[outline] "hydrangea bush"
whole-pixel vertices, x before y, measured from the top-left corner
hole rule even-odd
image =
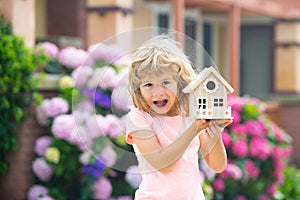
[[[124,134],[124,114],[128,111],[130,102],[125,100],[129,97],[125,89],[127,82],[123,78],[125,74],[124,60],[120,59],[121,50],[114,45],[97,44],[90,47],[87,51],[73,47],[68,47],[61,50],[53,43],[46,42],[37,45],[37,54],[44,53],[52,60],[40,68],[41,72],[61,74],[65,75],[59,80],[59,95],[51,98],[44,99],[40,96],[36,110],[36,119],[41,126],[49,127],[49,134],[37,139],[35,145],[36,158],[32,164],[32,170],[37,179],[35,184],[28,191],[28,200],[43,199],[103,199],[128,200],[132,199],[134,192],[140,180],[140,176],[130,173],[136,165],[128,165],[129,174],[126,167],[123,171],[113,167],[122,157],[116,147],[132,152],[131,147],[125,143]]]
[[[273,199],[280,185],[284,180],[283,171],[286,167],[289,161],[289,156],[292,151],[290,143],[291,139],[289,135],[266,117],[264,110],[264,103],[255,98],[229,96],[228,103],[231,106],[234,119],[232,124],[226,128],[222,134],[222,138],[228,154],[228,163],[227,167],[223,173],[216,175],[212,181],[214,192],[213,199],[225,199],[240,200],[253,199],[264,200]]]

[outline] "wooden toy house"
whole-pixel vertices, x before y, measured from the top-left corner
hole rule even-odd
[[[226,119],[231,118],[231,107],[227,105],[227,94],[233,92],[234,90],[229,84],[217,71],[214,67],[209,67],[203,69],[194,81],[193,81],[184,88],[183,92],[189,94],[189,113],[190,117],[200,119]]]

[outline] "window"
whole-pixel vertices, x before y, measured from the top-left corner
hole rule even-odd
[[[214,98],[213,102],[215,103],[213,103],[214,107],[223,107],[224,105],[224,98]]]
[[[207,92],[212,94],[213,93],[217,91],[218,87],[218,83],[216,79],[211,77],[211,78],[206,79],[203,84],[204,88],[206,91]]]
[[[159,34],[167,33],[167,29],[169,29],[169,14],[165,13],[159,13],[158,16],[158,27],[160,28],[159,30]]]
[[[198,98],[198,109],[206,109],[207,107],[207,99],[205,98]]]
[[[214,90],[216,86],[215,82],[213,81],[209,81],[206,83],[206,87],[210,90]]]

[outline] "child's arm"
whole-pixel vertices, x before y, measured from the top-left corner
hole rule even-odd
[[[136,131],[132,133],[133,139],[133,143],[136,145],[143,156],[151,165],[153,167],[158,170],[162,172],[167,172],[173,165],[183,154],[190,143],[197,134],[199,132],[207,127],[209,123],[204,120],[196,120],[192,125],[171,144],[164,148],[160,145],[157,139],[152,131]]]
[[[220,124],[220,120],[212,120],[210,124],[210,125],[205,132],[198,137],[200,137],[201,147],[200,145],[200,150],[206,162],[211,169],[217,173],[220,173],[225,170],[227,163],[227,157],[226,150],[223,143],[222,139],[221,134],[225,127],[232,123],[232,120],[226,120]]]

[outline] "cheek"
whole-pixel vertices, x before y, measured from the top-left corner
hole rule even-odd
[[[168,90],[169,95],[174,96],[172,97],[177,97],[178,91],[178,89],[175,85],[174,87],[170,87]]]
[[[141,94],[144,99],[144,100],[148,100],[151,95],[149,92],[150,91],[142,90],[141,89]]]

